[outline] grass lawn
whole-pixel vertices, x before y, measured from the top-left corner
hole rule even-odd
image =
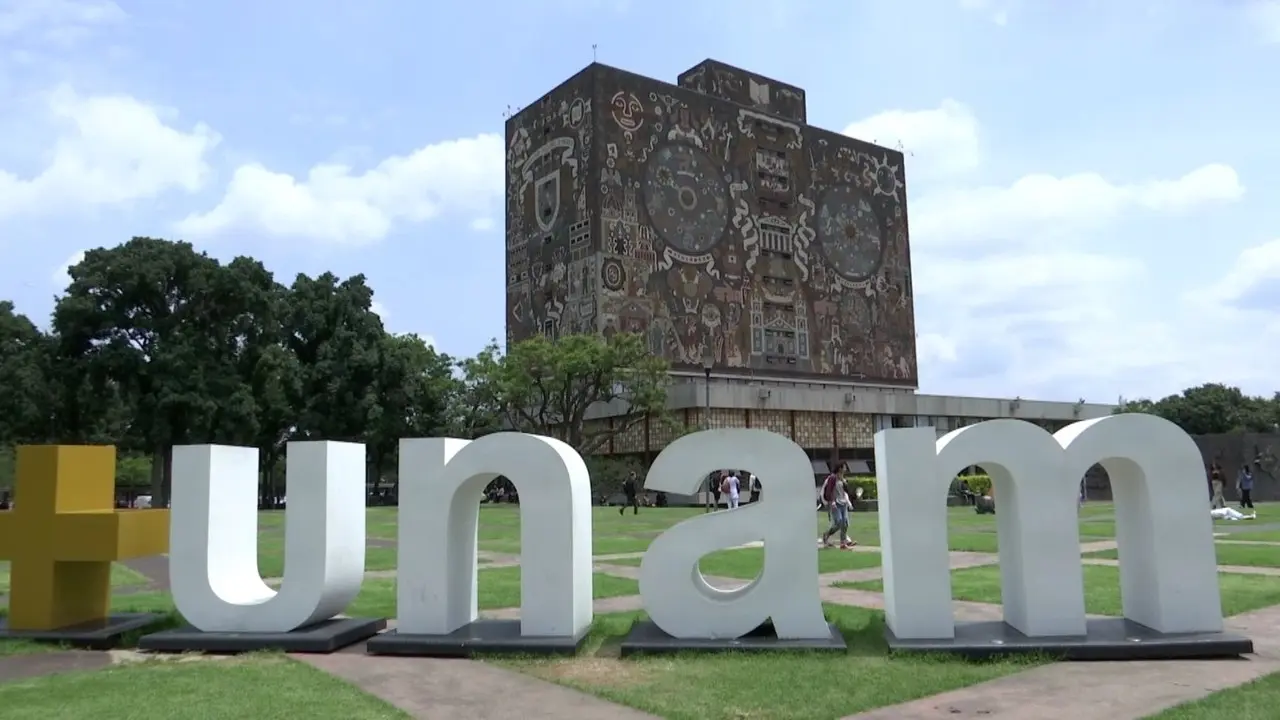
[[[282,530],[278,535],[259,533],[258,558],[259,574],[264,578],[281,578],[284,572],[284,538]],[[396,548],[366,547],[365,571],[396,570],[397,554]]]
[[[598,615],[584,654],[574,658],[499,660],[502,665],[674,720],[740,720],[744,718],[768,718],[772,720],[831,720],[870,709],[899,703],[1000,677],[1032,666],[1037,660],[1024,658],[978,663],[927,656],[888,657],[883,637],[883,615],[878,611],[827,605],[827,617],[842,628],[850,648],[847,654],[805,653],[748,654],[744,653],[700,654],[620,659],[611,650],[624,636],[639,613]]]
[[[1241,545],[1216,543],[1217,564],[1222,565],[1263,567],[1280,568],[1280,547],[1276,547],[1261,545]],[[1118,560],[1118,550],[1108,550],[1085,554],[1085,557]]]
[[[1276,709],[1280,702],[1280,673],[1266,676],[1238,687],[1214,693],[1200,700],[1177,706],[1151,716],[1146,720],[1218,720],[1225,717],[1234,720],[1272,720],[1277,717]]]
[[[703,575],[735,578],[752,579],[759,575],[763,567],[763,548],[745,548],[732,550],[724,550],[709,554],[700,560],[699,565]],[[829,549],[819,551],[819,572],[823,574],[850,570],[880,567],[880,552],[849,552]],[[608,560],[609,564],[637,566],[641,565],[641,557]]]
[[[518,567],[480,570],[478,584],[478,605],[481,610],[493,610],[520,606],[521,600],[521,573]],[[396,617],[396,580],[389,579],[366,579],[360,593],[345,613],[349,615]],[[593,598],[598,599],[635,595],[639,594],[638,583],[633,580],[597,573],[593,577]]]
[[[619,515],[617,508],[595,507],[593,511],[593,555],[642,553],[659,534],[683,520],[703,514],[702,508],[643,508],[640,513]],[[480,511],[479,546],[482,551],[517,555],[521,549],[519,507],[514,505],[481,505]],[[993,553],[997,551],[996,520],[993,515],[977,515],[971,507],[955,507],[948,510],[950,550]],[[264,577],[280,577],[283,565],[284,512],[266,511],[260,514],[259,568]],[[1089,503],[1081,511],[1081,542],[1114,539],[1113,506],[1109,503]],[[394,540],[397,536],[397,508],[377,507],[368,509],[366,521],[369,537]],[[851,514],[850,534],[860,545],[879,546],[878,514],[861,511]],[[395,569],[395,551],[389,548],[369,547],[365,566],[369,571]],[[818,538],[827,528],[828,522],[824,513],[814,511],[814,537]]]
[[[1280,531],[1244,531],[1240,532],[1232,532],[1228,534],[1222,539],[1263,542],[1271,542],[1280,543]],[[1220,529],[1215,526],[1215,530]]]
[[[1222,573],[1218,575],[1224,615],[1230,616],[1280,603],[1280,578],[1252,575]],[[1119,568],[1111,566],[1084,565],[1084,576],[1086,612],[1099,615],[1118,616],[1123,615],[1119,584]],[[952,595],[955,600],[1001,604],[1000,569],[997,565],[956,570],[952,572]],[[836,584],[842,587],[883,592],[883,585],[879,580],[873,581]]]
[[[45,676],[27,680],[0,684],[0,702],[5,720],[43,720],[47,718],[93,718],[97,720],[130,720],[141,717],[239,720],[243,718],[292,720],[301,717],[359,720],[401,720],[410,717],[393,707],[311,667],[279,655],[253,654],[235,658],[182,662],[160,660],[119,666],[103,670]],[[145,688],[145,698],[139,697],[140,688]]]
[[[480,608],[490,610],[520,606],[520,567],[480,569],[478,579],[478,603]],[[365,580],[358,596],[345,614],[376,616],[392,618],[396,616],[396,581],[392,578],[371,578]],[[175,612],[172,598],[168,593],[154,592],[119,595],[113,598],[112,610],[118,612]],[[635,595],[639,593],[637,581],[596,572],[593,581],[595,599]]]
[[[113,563],[111,573],[111,586],[118,587],[144,585],[148,584],[148,579],[139,573],[119,563]],[[10,587],[10,563],[6,561],[0,561],[0,594],[8,594]]]

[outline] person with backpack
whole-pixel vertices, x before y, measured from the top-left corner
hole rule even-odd
[[[855,544],[849,536],[848,532],[849,524],[849,517],[852,506],[852,501],[846,483],[842,480],[835,484],[832,525],[838,529],[840,541],[840,549],[845,550],[851,549]]]
[[[836,494],[836,486],[841,483],[841,479],[837,471],[833,470],[825,479],[822,487],[821,500],[830,521],[830,527],[822,537],[822,543],[824,547],[831,547],[830,537],[837,533],[841,531],[836,522],[835,508]]]
[[[740,491],[740,486],[741,482],[735,471],[727,470],[721,486],[721,493],[727,497],[727,504],[729,509],[733,509],[739,507]]]

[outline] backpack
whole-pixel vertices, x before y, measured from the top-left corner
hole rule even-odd
[[[835,474],[831,474],[825,479],[822,491],[822,497],[824,502],[829,503],[834,502],[835,492],[835,484],[838,480]]]
[[[730,485],[727,475],[722,481],[720,486],[720,490],[722,494],[728,494],[730,491]]]

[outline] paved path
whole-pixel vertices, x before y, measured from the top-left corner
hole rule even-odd
[[[27,679],[41,676],[78,671],[102,669],[113,664],[113,658],[108,653],[89,651],[54,651],[0,656],[0,683]]]

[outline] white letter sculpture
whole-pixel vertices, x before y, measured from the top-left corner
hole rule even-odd
[[[886,429],[875,436],[886,623],[897,640],[949,639],[954,637],[947,536],[946,491],[959,469],[980,464],[991,475],[998,504],[998,538],[1005,623],[1028,637],[1083,636],[1087,633],[1079,544],[1077,502],[1079,483],[1088,468],[1098,462],[1106,469],[1114,492],[1124,617],[1160,633],[1211,633],[1223,630],[1211,521],[1205,511],[1205,492],[1200,453],[1191,438],[1174,424],[1152,415],[1126,414],[1075,423],[1053,435],[1032,423],[1009,419],[992,420],[956,430],[937,440],[933,428]]]
[[[477,549],[479,502],[488,483],[501,474],[511,480],[519,493],[521,528],[521,638],[557,638],[574,647],[585,635],[593,619],[592,519],[589,475],[582,459],[572,447],[556,439],[521,433],[495,433],[473,441],[454,439],[405,439],[400,442],[399,548],[397,629],[371,642],[369,651],[408,654],[412,636],[446,636],[477,621],[478,615],[477,588]],[[434,654],[443,644],[429,641],[420,654]],[[403,641],[405,650],[394,649]]]
[[[679,438],[660,453],[646,476],[645,489],[680,494],[698,494],[708,474],[720,468],[746,468],[768,485],[760,500],[744,507],[692,518],[675,525],[654,540],[642,560],[639,583],[644,607],[654,624],[673,638],[727,640],[741,637],[771,619],[778,639],[829,640],[834,635],[823,614],[820,597],[811,464],[805,452],[788,437],[758,429],[722,429],[699,432]],[[761,574],[746,586],[724,591],[709,585],[697,565],[701,557],[717,550],[736,546],[763,539],[764,564]]]
[[[365,555],[365,447],[361,444],[321,441],[287,443],[284,579],[278,592],[270,588],[259,575],[257,555],[258,451],[254,448],[207,445],[174,447],[169,572],[175,607],[192,626],[204,632],[243,633],[285,633],[330,619],[345,610],[359,592],[363,580]]]

